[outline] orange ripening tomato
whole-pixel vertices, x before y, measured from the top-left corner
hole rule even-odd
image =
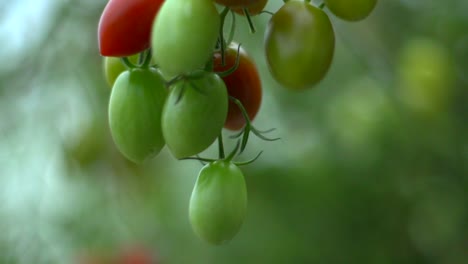
[[[239,66],[233,73],[223,78],[227,88],[229,96],[231,96],[239,100],[246,110],[250,120],[254,119],[261,105],[262,93],[261,80],[256,65],[243,48],[240,48],[239,53]],[[238,44],[232,42],[225,51],[225,65],[223,66],[220,52],[214,53],[214,72],[220,72],[225,71],[233,67],[236,63]],[[239,107],[231,100],[229,101],[228,114],[224,127],[230,130],[240,130],[246,123]]]

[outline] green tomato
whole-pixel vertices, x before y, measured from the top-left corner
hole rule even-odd
[[[162,131],[168,147],[176,158],[182,158],[198,154],[210,146],[220,134],[226,120],[228,108],[228,98],[227,89],[222,79],[214,73],[204,72],[201,77],[193,80],[187,80],[178,82],[171,87],[171,90],[164,106],[162,117]]]
[[[400,56],[397,78],[399,84],[397,90],[402,102],[416,113],[422,114],[428,117],[442,113],[447,110],[453,97],[455,78],[455,67],[453,59],[446,48],[436,41],[430,39],[418,38],[414,38],[406,43],[401,51]]]
[[[109,87],[113,87],[115,81],[119,75],[123,72],[127,70],[127,69],[121,61],[121,57],[104,57],[103,60],[103,68],[105,77]],[[135,55],[131,56],[130,55],[129,59],[132,63],[136,64],[138,60],[138,54]]]
[[[164,2],[154,22],[152,34],[152,41],[153,57],[155,61],[159,66],[164,76],[170,77],[189,72],[202,68],[210,58],[216,43],[219,32],[220,24],[220,17],[212,0],[171,0]]]
[[[124,156],[133,162],[140,163],[158,154],[165,144],[161,128],[161,116],[162,110],[167,93],[163,79],[156,69],[145,69],[136,68],[123,72],[117,79],[111,93],[109,105],[109,121],[112,137],[117,147]]]
[[[365,18],[372,12],[376,5],[377,0],[325,0],[325,4],[332,13],[338,17],[344,20],[351,21],[357,21],[361,20]]]
[[[204,166],[200,172],[191,196],[189,208],[189,217],[192,227],[197,235],[208,242],[214,244],[219,244],[231,240],[238,232],[242,224],[246,214],[247,208],[247,194],[245,180],[241,170],[236,165],[231,162],[223,161],[217,161]]]
[[[322,80],[330,67],[334,52],[335,42],[334,32],[328,16],[322,10],[303,1],[289,1],[280,8],[272,17],[267,26],[265,37],[265,51],[269,69],[272,75],[279,83],[288,88],[300,90],[310,87]]]

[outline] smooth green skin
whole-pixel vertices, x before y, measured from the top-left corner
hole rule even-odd
[[[103,68],[105,77],[108,84],[110,88],[112,88],[118,76],[123,72],[127,70],[127,69],[121,61],[121,57],[104,57],[103,62]],[[138,59],[138,54],[137,54],[130,57],[129,56],[129,60],[133,63],[137,63]]]
[[[210,243],[218,245],[231,240],[238,232],[244,220],[247,209],[247,194],[245,181],[241,170],[231,162],[221,161],[218,161],[205,165],[200,172],[191,196],[189,208],[189,218],[193,229],[198,236]]]
[[[265,37],[265,51],[269,69],[272,75],[279,83],[288,88],[296,90],[302,90],[313,86],[323,79],[330,67],[333,58],[335,43],[335,38],[333,29],[327,14],[320,9],[302,1],[289,1],[280,8],[272,17],[267,26]]]
[[[397,75],[398,87],[397,92],[404,104],[414,111],[428,116],[429,117],[445,112],[449,107],[454,94],[455,76],[454,72],[455,70],[454,59],[448,50],[438,42],[432,39],[420,38],[413,38],[404,45],[400,53]]]
[[[338,17],[344,20],[351,21],[358,21],[362,20],[368,16],[372,12],[376,5],[377,0],[325,0],[325,4],[332,13]]]
[[[211,56],[216,43],[219,32],[220,24],[220,17],[212,0],[172,0],[164,2],[154,22],[152,34],[152,41],[153,59],[159,66],[161,71],[165,77],[172,77],[181,74],[204,68],[203,67]]]
[[[163,79],[159,73],[154,69],[142,69],[136,68],[120,74],[115,83],[111,93],[109,105],[109,120],[110,128],[113,140],[120,152],[128,159],[136,163],[141,163],[157,155],[165,145],[161,127],[161,115],[163,107],[167,94]]]
[[[188,81],[180,81],[173,85],[165,104],[162,115],[162,131],[168,147],[174,156],[178,159],[198,154],[210,146],[220,134],[227,117],[228,105],[228,98],[227,89],[222,79],[217,74],[205,72],[202,77],[195,80]],[[184,90],[182,97],[179,97],[182,89]],[[196,90],[193,86],[194,84],[200,91]]]

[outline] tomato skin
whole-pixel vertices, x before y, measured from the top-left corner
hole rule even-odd
[[[129,56],[145,50],[150,47],[151,30],[154,19],[164,1],[165,0],[110,0],[107,4],[101,16],[98,27],[98,37],[100,53],[104,56],[121,57]]]
[[[239,51],[239,66],[233,73],[223,78],[223,80],[227,87],[228,95],[240,100],[246,111],[251,121],[254,119],[260,107],[262,98],[262,91],[261,80],[256,65],[243,48],[241,47]],[[232,43],[225,51],[225,66],[222,65],[222,60],[220,51],[214,54],[214,71],[219,72],[225,71],[233,67],[236,61],[238,44]],[[224,127],[231,130],[239,130],[246,124],[245,120],[239,107],[231,100],[229,100],[228,112],[226,121]]]
[[[141,163],[149,159],[158,154],[165,144],[161,128],[161,113],[167,93],[163,79],[156,69],[143,69],[135,68],[120,74],[115,83],[111,93],[109,105],[109,124],[113,140],[117,147],[124,156],[135,163]]]
[[[208,242],[214,244],[222,244],[232,239],[238,232],[244,220],[247,210],[247,194],[245,180],[241,170],[236,165],[231,162],[223,161],[215,161],[202,168],[199,174],[191,196],[189,208],[189,217],[192,227],[197,235]]]
[[[357,21],[365,19],[373,10],[376,6],[377,0],[355,0],[351,1],[347,0],[325,0],[325,4],[332,13],[338,17],[344,20],[351,21]]]
[[[327,15],[320,9],[305,2],[292,0],[283,5],[272,17],[269,22],[265,34],[265,51],[268,67],[272,75],[279,83],[288,88],[297,90],[301,90],[313,86],[323,79],[330,67],[334,53],[335,41],[334,33],[332,25]]]
[[[242,6],[231,6],[231,9],[236,13],[240,15],[244,16],[243,8],[247,7],[249,12],[249,14],[253,16],[258,14],[262,11],[263,11],[265,7],[268,2],[268,0],[252,0],[248,5]],[[217,2],[220,1],[222,0],[218,0]]]
[[[216,43],[220,26],[220,17],[212,0],[171,0],[164,3],[154,22],[152,34],[152,39],[153,59],[158,64],[163,75],[168,78],[181,74],[187,73],[204,67],[211,55]]]
[[[226,86],[221,78],[216,74],[209,72],[205,72],[202,77],[194,80],[177,82],[170,89],[169,95],[165,103],[162,115],[162,131],[168,147],[174,156],[179,159],[197,154],[209,147],[220,134],[226,119],[228,108],[228,98]],[[183,94],[180,98],[181,90],[184,90]],[[197,89],[191,86],[195,85]]]

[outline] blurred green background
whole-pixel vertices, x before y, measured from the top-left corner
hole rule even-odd
[[[368,263],[376,264],[409,263],[468,264],[468,0],[380,0],[372,15],[362,22],[348,23],[331,16],[336,35],[336,50],[332,67],[323,82],[308,91],[298,92],[287,90],[276,83],[269,74],[263,52],[263,35],[269,14],[253,17],[258,33],[251,35],[246,22],[240,16],[235,37],[255,59],[262,76],[264,95],[261,109],[254,123],[259,129],[278,128],[271,134],[282,138],[278,141],[268,142],[253,139],[241,158],[250,158],[262,149],[264,153],[257,162],[242,168],[248,185],[249,203],[248,214],[240,233],[228,244],[216,247],[207,244],[194,235],[188,220],[188,201],[201,164],[195,161],[177,161],[165,150],[150,163],[138,167],[126,161],[117,151],[111,140],[107,122],[107,105],[110,91],[102,74],[102,62],[97,43],[97,24],[106,1],[21,0],[0,2],[0,59],[0,223],[0,263],[75,263],[80,256],[111,256],[136,246],[148,249],[162,263]],[[281,6],[281,1],[271,0],[266,9],[273,12]],[[213,156],[217,152],[211,147],[203,156]]]

